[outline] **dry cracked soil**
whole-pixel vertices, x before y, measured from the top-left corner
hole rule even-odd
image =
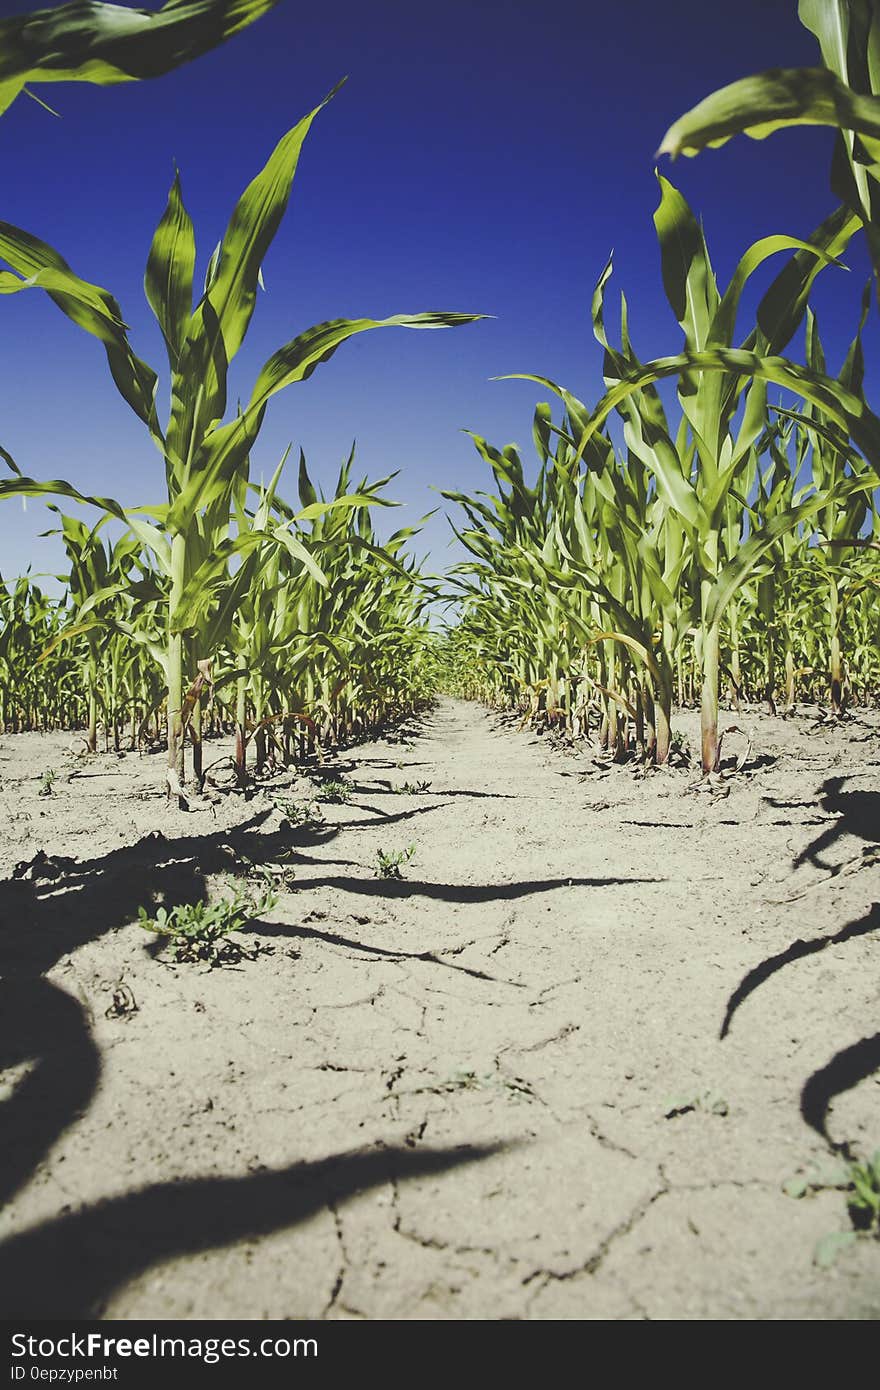
[[[728,718],[753,739],[743,769],[712,789],[684,768],[648,774],[607,764],[589,744],[556,747],[475,705],[443,700],[418,724],[262,784],[250,799],[227,793],[186,813],[165,808],[160,756],[81,756],[69,735],[11,735],[0,742],[0,1307],[5,1317],[401,1319],[869,1319],[880,1315],[880,1241],[854,1238],[830,1264],[816,1263],[824,1238],[849,1228],[840,1162],[880,1147],[879,891],[880,717],[863,711],[837,724],[804,710],[783,721],[754,712]],[[137,923],[138,906],[182,904],[257,886],[268,871],[278,900],[240,941],[261,947],[222,969],[171,961]],[[306,818],[328,779],[350,785],[345,803],[319,802],[324,822]],[[413,847],[398,880],[377,875],[377,857]],[[694,743],[697,716],[684,712],[676,724]],[[726,751],[746,756],[746,736],[730,734]],[[808,1190],[797,1200],[783,1186],[800,1174]]]

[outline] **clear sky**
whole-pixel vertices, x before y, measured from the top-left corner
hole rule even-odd
[[[78,84],[39,87],[61,120],[22,97],[0,121],[3,196],[0,216],[51,242],[82,276],[105,286],[120,300],[137,352],[161,370],[165,352],[141,290],[145,259],[177,162],[198,239],[200,274],[239,194],[282,135],[346,73],[350,79],[312,128],[296,178],[290,208],[264,267],[266,287],[233,376],[233,392],[246,396],[264,358],[311,323],[335,317],[446,309],[494,314],[491,321],[437,334],[383,330],[346,345],[308,381],[272,401],[253,463],[268,476],[289,441],[305,450],[313,476],[327,485],[356,437],[360,469],[374,476],[398,469],[394,525],[409,524],[440,502],[430,485],[472,490],[488,480],[464,428],[530,451],[531,416],[541,392],[530,384],[489,380],[506,372],[529,371],[555,378],[589,403],[601,396],[601,353],[592,338],[589,310],[593,284],[613,247],[616,285],[628,294],[634,343],[642,359],[679,350],[680,332],[663,294],[652,214],[657,198],[653,153],[670,122],[715,87],[763,67],[816,63],[816,42],[798,23],[796,0],[579,0],[326,0],[318,6],[283,0],[276,10],[220,49],[158,81],[104,89]],[[101,349],[37,291],[0,300],[0,441],[33,477],[60,477],[131,504],[162,500],[162,465],[143,427],[114,391]],[[744,139],[664,168],[703,218],[715,268],[724,283],[742,251],[760,236],[778,232],[806,236],[835,205],[827,184],[832,135],[813,127],[756,143]],[[6,576],[60,565],[56,543],[36,538],[52,517],[34,500],[0,506],[0,570]],[[833,368],[852,335],[868,267],[861,245],[846,257],[853,273],[825,270],[815,300]],[[428,524],[423,545],[438,566],[447,563],[448,524],[439,517]],[[23,0],[0,0],[0,15],[18,12]]]

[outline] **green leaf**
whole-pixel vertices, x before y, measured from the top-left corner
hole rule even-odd
[[[684,332],[688,350],[698,351],[708,346],[710,329],[719,301],[719,297],[702,230],[683,196],[668,180],[657,174],[662,199],[653,217],[661,249],[662,275],[667,297]]]
[[[221,243],[211,283],[205,297],[210,300],[222,334],[227,360],[231,362],[245,337],[253,313],[262,263],[284,216],[303,143],[316,117],[343,85],[340,81],[324,100],[282,137],[263,169],[250,183],[237,203]],[[201,328],[198,309],[193,324],[194,332]]]
[[[129,518],[120,504],[113,499],[86,495],[63,480],[38,481],[24,476],[20,476],[15,479],[0,481],[0,498],[11,496],[63,496],[81,503],[96,506],[110,513],[118,519],[128,522]]]
[[[318,495],[309,477],[304,452],[301,447],[300,452],[298,482],[298,491],[302,506],[309,506],[318,502]]]
[[[336,320],[312,327],[274,354],[263,367],[247,407],[237,419],[210,432],[196,458],[192,482],[177,500],[169,517],[169,527],[173,530],[185,530],[189,520],[198,508],[205,505],[216,487],[235,470],[236,460],[249,451],[258,435],[266,405],[271,396],[290,384],[307,379],[320,364],[330,359],[341,344],[357,334],[371,329],[394,326],[417,329],[450,327],[472,322],[484,316],[451,313],[429,312],[415,315],[399,315],[380,321],[370,319]]]
[[[780,536],[792,530],[801,522],[809,519],[828,505],[828,495],[819,494],[805,502],[777,513],[737,549],[735,556],[724,567],[710,591],[704,609],[704,621],[708,624],[719,623],[727,605],[752,572],[759,561]],[[871,491],[877,485],[873,479],[856,478],[848,480],[834,488],[834,501],[838,502],[857,492]]]
[[[335,497],[327,501],[316,501],[304,507],[294,514],[292,519],[296,521],[320,519],[326,515],[341,509],[346,510],[363,507],[374,506],[392,507],[398,505],[387,498],[366,493],[356,493]]]
[[[150,550],[155,557],[162,573],[168,578],[172,578],[172,564],[171,547],[166,535],[156,527],[129,513],[126,518],[132,530],[144,546]]]
[[[400,314],[381,320],[367,319],[338,319],[314,326],[281,348],[265,363],[256,382],[246,414],[264,404],[271,396],[291,383],[307,379],[320,364],[329,360],[341,344],[361,332],[384,327],[402,327],[410,329],[433,329],[459,326],[480,320],[484,315],[441,312],[427,312],[413,315]]]
[[[732,347],[737,312],[742,292],[750,276],[771,256],[785,250],[791,250],[814,256],[821,265],[835,264],[842,269],[841,263],[821,247],[790,236],[777,235],[765,237],[753,244],[742,257],[714,316],[709,332],[707,346]]]
[[[597,406],[579,442],[578,453],[580,457],[611,411],[629,395],[658,380],[692,370],[736,372],[745,377],[758,377],[789,390],[809,401],[843,428],[880,475],[880,421],[863,399],[842,387],[836,380],[780,357],[767,357],[743,350],[716,348],[706,352],[682,354],[648,363],[613,387]]]
[[[10,453],[0,445],[0,457],[16,475],[21,476],[21,470]]]
[[[764,350],[770,355],[777,355],[785,349],[802,321],[808,297],[815,279],[826,264],[839,258],[861,224],[861,219],[848,207],[841,205],[809,237],[810,252],[797,250],[760,300],[756,314],[758,326],[765,339]],[[748,349],[754,349],[754,334],[742,345]],[[817,257],[812,247],[825,254]]]
[[[651,460],[650,464],[665,500],[691,525],[699,527],[704,519],[704,513],[694,489],[682,471],[680,459],[671,441],[658,424],[655,428],[646,417],[642,425],[646,433],[646,448],[639,451],[640,457]],[[639,373],[626,377],[605,396],[597,409],[603,411],[603,421],[617,403],[625,400],[633,392],[623,389],[624,383],[632,384],[638,375],[642,386],[650,384],[652,379],[643,368]],[[569,393],[547,378],[521,373],[512,373],[496,379],[501,380],[515,379],[532,381],[554,391],[568,404],[572,399]],[[578,462],[590,440],[594,437],[599,427],[598,412],[588,419],[572,467]],[[630,447],[637,448],[637,440],[631,434],[627,436]],[[605,410],[606,404],[613,396],[614,402]]]
[[[146,297],[161,327],[172,369],[176,366],[185,340],[187,328],[192,314],[192,291],[195,256],[195,242],[192,222],[182,202],[179,174],[175,173],[166,209],[157,229],[150,249],[144,282]]]
[[[863,56],[869,47],[873,51],[875,70],[877,58],[876,8],[872,0],[798,0],[798,19],[817,38],[824,65],[850,86],[861,90],[855,74],[850,69],[851,40]],[[863,19],[868,21],[868,32],[864,32]],[[868,78],[869,74],[866,70],[863,77]]]
[[[216,46],[273,8],[279,0],[169,0],[156,12],[91,0],[73,0],[66,4],[22,14],[0,21],[0,113],[7,108],[27,83],[54,81],[83,81],[104,85],[160,76]]]
[[[784,127],[804,124],[825,125],[858,133],[875,160],[880,150],[880,97],[859,95],[824,68],[797,68],[793,69],[774,69],[739,80],[714,92],[676,121],[664,135],[658,153],[675,157],[680,154],[695,155],[705,148],[720,146],[737,134],[744,134],[759,140]]]
[[[13,284],[14,277],[5,276],[0,283],[0,293],[31,288],[42,288],[67,317],[103,343],[113,379],[124,399],[149,428],[156,439],[161,440],[155,407],[157,375],[134,354],[130,346],[119,306],[108,292],[81,279],[54,249],[31,234],[4,222],[0,222],[0,255],[23,279]]]

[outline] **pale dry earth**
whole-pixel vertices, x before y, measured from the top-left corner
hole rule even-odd
[[[130,1318],[609,1319],[867,1319],[880,1315],[880,1241],[861,1239],[826,1269],[813,1263],[817,1241],[849,1226],[842,1192],[823,1188],[796,1201],[781,1189],[795,1173],[829,1177],[845,1144],[854,1155],[880,1148],[880,828],[880,718],[862,711],[840,724],[751,713],[727,718],[755,737],[745,768],[712,792],[684,768],[645,776],[600,762],[593,747],[557,748],[476,706],[444,700],[420,725],[330,759],[316,774],[352,783],[351,804],[325,806],[325,828],[291,831],[276,799],[310,800],[316,788],[287,772],[247,801],[233,794],[186,814],[164,808],[161,756],[80,758],[69,736],[24,735],[0,740],[0,1187],[0,1315]],[[136,919],[138,906],[222,894],[256,860],[285,866],[288,886],[254,931],[273,951],[214,971],[158,960]],[[417,846],[399,884],[375,877],[376,854]],[[693,741],[696,715],[683,713],[676,723]],[[58,772],[50,796],[39,796],[45,770]],[[745,754],[746,739],[732,735],[724,752]]]

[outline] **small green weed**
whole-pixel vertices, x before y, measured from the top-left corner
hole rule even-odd
[[[865,1162],[853,1161],[833,1171],[805,1175],[801,1174],[784,1182],[783,1191],[790,1197],[801,1198],[818,1191],[839,1190],[846,1193],[846,1203],[852,1229],[832,1231],[820,1239],[814,1250],[814,1263],[821,1268],[830,1268],[842,1252],[866,1236],[880,1239],[880,1148]]]
[[[322,826],[325,822],[325,817],[320,807],[314,802],[298,802],[291,799],[275,796],[274,803],[276,808],[288,822],[291,828],[316,828]]]
[[[432,784],[428,781],[421,781],[414,783],[408,781],[393,790],[398,794],[422,794],[428,792]]]
[[[853,1226],[860,1231],[870,1231],[880,1237],[880,1150],[877,1150],[869,1161],[863,1164],[855,1162],[850,1165],[849,1174],[852,1190],[847,1199],[847,1206]]]
[[[416,852],[416,844],[411,844],[403,850],[387,853],[381,849],[377,851],[377,862],[374,872],[376,876],[391,879],[402,879],[401,867],[412,860]]]
[[[342,780],[322,782],[319,787],[316,794],[319,801],[335,804],[347,804],[351,799],[354,789]]]
[[[53,787],[58,778],[58,772],[48,769],[41,774],[41,784],[37,794],[42,797],[47,797],[53,795]]]
[[[139,926],[166,939],[171,959],[176,962],[205,962],[211,967],[236,963],[245,956],[252,958],[262,947],[249,954],[239,943],[228,940],[230,932],[242,930],[251,921],[270,909],[277,900],[276,894],[268,887],[257,899],[240,892],[213,904],[201,903],[180,905],[168,910],[161,906],[153,917],[142,906],[138,910]]]

